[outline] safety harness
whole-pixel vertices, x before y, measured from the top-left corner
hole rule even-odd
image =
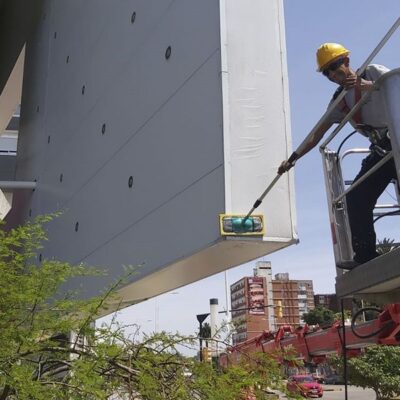
[[[377,128],[362,123],[361,106],[353,115],[351,119],[357,130],[359,132],[363,135],[368,138],[371,143],[370,150],[377,152],[381,156],[386,155],[391,148],[389,132],[387,128]],[[361,79],[365,79],[365,73],[357,77],[357,81],[354,90],[354,100],[356,105],[360,100],[362,95],[361,92]],[[351,110],[344,97],[339,104],[340,110],[346,114],[348,114]],[[339,94],[343,91],[343,87],[339,87],[334,94],[333,99],[336,99]]]

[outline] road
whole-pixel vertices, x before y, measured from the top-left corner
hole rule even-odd
[[[376,397],[374,391],[367,389],[365,390],[361,388],[354,386],[348,386],[348,400],[375,400]],[[325,390],[322,400],[339,400],[345,399],[345,394],[344,385],[323,385]]]

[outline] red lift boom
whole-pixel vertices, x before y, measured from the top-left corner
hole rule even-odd
[[[341,355],[343,351],[343,332],[342,325],[338,320],[331,327],[324,329],[311,330],[307,325],[295,329],[288,325],[283,326],[276,332],[265,331],[256,337],[228,348],[226,352],[220,355],[220,366],[226,366],[237,363],[245,354],[250,355],[255,352],[274,353],[291,345],[296,352],[298,358],[308,362],[317,364],[322,363],[329,354]],[[376,319],[353,326],[345,326],[347,357],[357,356],[363,348],[374,344],[389,345],[400,345],[400,304],[388,304]]]

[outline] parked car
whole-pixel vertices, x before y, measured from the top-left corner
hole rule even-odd
[[[299,394],[305,397],[323,397],[323,389],[321,385],[315,380],[312,375],[294,375],[289,378],[287,384],[287,389],[290,393],[294,393]]]
[[[344,379],[342,376],[335,374],[330,374],[332,375],[325,376],[324,379],[324,383],[327,384],[334,384],[332,385],[339,384],[344,384]]]
[[[324,383],[324,375],[318,374],[320,373],[314,372],[316,373],[312,373],[312,375],[315,381],[317,381],[319,383]]]

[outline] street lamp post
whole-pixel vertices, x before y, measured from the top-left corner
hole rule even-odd
[[[157,333],[159,329],[159,309],[158,296],[154,297],[154,329],[155,333]],[[166,294],[170,295],[176,295],[180,293],[178,292],[171,292]]]
[[[204,314],[200,314],[196,315],[197,319],[199,323],[199,343],[200,353],[199,351],[200,362],[204,361],[203,360],[202,351],[203,348],[202,343],[203,343],[202,338],[202,333],[203,325],[202,325],[204,321],[210,314],[208,313]]]
[[[154,302],[155,309],[154,307],[154,332],[156,333],[158,330],[158,325],[159,307],[157,297],[155,297],[154,300],[155,304]]]
[[[218,300],[217,298],[213,298],[211,299],[210,300],[210,318],[211,338],[213,339],[216,337],[218,330]],[[217,356],[217,349],[216,342],[213,340],[210,342],[211,346],[211,353],[213,358]]]

